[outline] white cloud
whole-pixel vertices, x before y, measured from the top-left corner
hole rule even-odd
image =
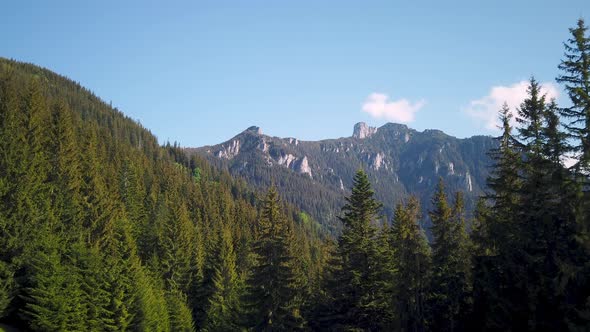
[[[391,121],[402,123],[408,123],[414,121],[415,113],[425,105],[425,101],[421,100],[415,103],[412,103],[406,99],[402,99],[389,101],[389,97],[385,94],[379,93],[371,93],[362,106],[362,111],[370,115],[375,118],[382,118]]]
[[[514,115],[513,120],[516,118],[516,110],[527,96],[527,88],[530,81],[521,81],[508,86],[493,86],[488,95],[476,100],[471,101],[465,111],[473,118],[481,122],[486,129],[495,130],[499,124],[498,113],[505,101]],[[552,98],[557,98],[559,94],[557,86],[551,82],[541,83],[541,93],[546,94],[547,102]]]
[[[564,166],[568,167],[568,168],[573,166],[579,161],[576,157],[572,156],[564,155],[566,156],[562,156],[561,161],[562,162]]]

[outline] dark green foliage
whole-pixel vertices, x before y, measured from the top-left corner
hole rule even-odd
[[[588,28],[585,24],[584,20],[580,18],[577,23],[576,27],[570,29],[571,37],[564,44],[565,49],[564,58],[559,65],[561,73],[557,78],[557,81],[564,84],[565,89],[572,103],[569,107],[561,109],[561,115],[569,121],[566,124],[566,128],[570,137],[575,138],[574,152],[580,157],[575,169],[585,171],[590,167],[590,37],[587,32]]]
[[[201,329],[206,322],[208,330],[230,330],[238,328],[241,295],[244,283],[255,262],[251,254],[256,232],[256,196],[244,184],[213,168],[197,156],[189,158],[177,144],[159,147],[155,138],[146,130],[71,81],[34,66],[0,58],[0,319],[26,330],[129,330],[160,331]],[[285,217],[287,235],[283,238],[298,245],[287,246],[289,255],[299,255],[289,267],[296,271],[292,282],[275,281],[287,288],[301,287],[292,303],[284,306],[296,319],[298,327],[304,324],[299,308],[311,286],[319,284],[323,248],[318,231],[294,219],[300,212],[290,207]]]
[[[461,329],[462,316],[467,314],[470,289],[470,262],[468,238],[465,232],[463,203],[461,194],[457,193],[453,208],[448,205],[443,182],[441,178],[432,202],[434,208],[430,213],[433,237],[432,254],[431,307],[432,327],[437,330],[446,331],[453,331]]]
[[[341,219],[344,226],[342,234],[339,239],[333,275],[335,279],[332,283],[333,287],[330,291],[333,299],[332,310],[332,319],[337,321],[333,323],[341,324],[348,329],[377,329],[385,327],[389,310],[387,303],[383,299],[389,300],[390,288],[383,283],[385,263],[380,254],[387,251],[379,251],[378,244],[380,243],[376,223],[380,221],[379,211],[382,205],[374,198],[374,194],[365,171],[359,170],[355,176],[351,195],[345,198],[347,202],[342,209],[343,215]]]
[[[393,261],[395,268],[392,282],[394,286],[393,298],[394,310],[397,319],[396,330],[407,331],[426,331],[428,292],[431,272],[430,249],[424,233],[419,224],[420,216],[420,210],[419,201],[414,197],[410,197],[406,205],[399,204],[396,208],[390,238],[391,245],[393,249]]]
[[[518,110],[519,114],[518,141],[512,137],[507,107],[501,111],[504,133],[500,140],[500,148],[494,154],[496,165],[489,184],[493,191],[489,196],[491,205],[488,209],[482,202],[473,238],[477,242],[476,247],[478,255],[474,260],[474,310],[473,321],[482,321],[485,329],[540,330],[559,330],[574,329],[588,323],[587,317],[582,314],[587,296],[586,279],[580,274],[584,255],[580,245],[579,219],[581,186],[575,184],[576,176],[561,165],[561,159],[569,149],[565,135],[561,130],[555,102],[546,102],[536,81],[531,79],[527,97]]]
[[[231,231],[228,227],[223,227],[218,238],[219,242],[217,246],[217,261],[215,265],[212,279],[213,287],[212,293],[209,299],[209,305],[206,317],[205,330],[210,331],[230,331],[238,329],[239,315],[242,311],[240,299],[243,288],[236,264],[236,256]]]
[[[11,271],[9,266],[4,262],[0,261],[0,319],[6,314],[9,307],[12,296],[14,285],[13,271]]]
[[[80,191],[82,184],[82,176],[80,166],[80,152],[76,140],[75,126],[72,113],[64,102],[60,102],[52,106],[51,120],[50,157],[49,163],[52,167],[49,171],[48,180],[51,184],[50,196],[51,202],[52,212],[55,218],[60,221],[56,227],[62,229],[57,231],[63,234],[78,235],[82,234],[81,225],[81,205],[82,199],[80,195]],[[80,239],[70,239],[73,241]]]
[[[195,328],[192,317],[192,313],[188,305],[187,299],[185,295],[181,292],[177,290],[171,290],[166,294],[166,298],[169,312],[170,320],[170,331],[194,332]]]
[[[249,323],[255,330],[268,331],[288,331],[301,328],[303,323],[300,313],[300,309],[294,300],[300,291],[295,286],[294,258],[290,249],[293,244],[288,242],[291,230],[286,219],[281,210],[281,205],[276,189],[272,186],[262,204],[257,226],[258,232],[253,248],[256,255],[256,262],[251,276],[247,281],[248,293],[246,298],[249,315]]]
[[[582,330],[587,327],[590,320],[590,246],[590,197],[588,189],[588,173],[590,169],[590,37],[584,20],[580,18],[577,23],[576,27],[569,29],[571,36],[564,44],[565,50],[564,57],[559,66],[561,73],[557,78],[558,82],[562,83],[571,101],[569,107],[559,108],[559,113],[564,118],[566,135],[573,140],[568,141],[571,147],[562,143],[559,148],[567,147],[577,158],[577,162],[573,167],[574,175],[554,170],[554,178],[567,178],[562,183],[560,192],[569,191],[569,195],[561,197],[561,207],[556,214],[566,212],[560,223],[561,237],[566,239],[566,246],[561,248],[568,251],[561,254],[559,265],[560,271],[560,284],[557,290],[568,300],[565,309],[567,313],[567,323],[569,328]],[[556,146],[555,139],[550,139],[548,146]],[[576,181],[572,185],[566,180],[574,177]],[[557,135],[548,130],[548,137],[557,137]],[[555,117],[549,114],[548,119]]]

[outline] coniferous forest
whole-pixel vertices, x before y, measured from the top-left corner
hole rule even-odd
[[[493,162],[486,192],[472,214],[466,211],[463,193],[447,191],[441,178],[435,189],[430,207],[421,207],[416,196],[396,202],[393,220],[386,220],[368,175],[360,168],[340,213],[341,232],[333,235],[315,226],[308,215],[281,199],[281,194],[273,185],[265,192],[256,191],[243,179],[233,178],[195,154],[187,155],[178,143],[160,145],[154,135],[77,83],[45,69],[12,60],[0,59],[0,325],[23,331],[519,331],[590,331],[590,33],[582,18],[570,31],[556,79],[570,97],[567,107],[545,97],[535,77],[530,79],[526,98],[517,109],[498,109],[502,133],[490,155]],[[420,220],[430,218],[432,240],[427,239]],[[576,156],[573,167],[564,167],[564,156]]]

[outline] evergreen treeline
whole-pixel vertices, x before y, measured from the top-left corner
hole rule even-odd
[[[197,156],[187,157],[178,145],[158,146],[156,137],[70,80],[34,66],[2,59],[0,67],[0,320],[25,330],[56,331],[125,330],[161,331],[229,331],[241,326],[256,326],[266,313],[254,311],[259,297],[253,295],[260,278],[269,277],[263,270],[270,253],[278,247],[285,252],[280,261],[290,273],[271,276],[277,279],[289,274],[289,304],[279,304],[287,313],[301,321],[301,308],[309,305],[310,295],[318,288],[325,254],[319,234],[311,228],[309,220],[293,208],[276,201],[276,196],[261,200],[241,182],[233,180],[228,174],[217,171]],[[284,225],[273,232],[272,244],[267,244],[269,228],[276,224],[266,213],[270,203]]]
[[[563,84],[571,100],[571,107],[559,107],[554,100],[547,100],[536,80],[531,78],[526,98],[515,111],[505,105],[499,112],[502,134],[498,139],[499,147],[489,152],[494,162],[488,183],[489,191],[478,204],[474,219],[467,223],[462,193],[454,193],[451,201],[441,179],[433,196],[429,214],[433,241],[429,246],[419,225],[420,208],[415,197],[397,206],[391,228],[381,226],[380,205],[366,175],[361,169],[355,176],[352,192],[342,210],[343,231],[325,276],[325,302],[318,305],[313,322],[318,330],[412,331],[587,331],[590,327],[590,192],[588,184],[590,165],[590,41],[584,21],[580,20],[565,45],[565,57],[559,66],[562,74],[556,79]],[[564,166],[564,157],[570,156],[577,162],[570,168]],[[516,128],[513,128],[513,110],[516,114]]]
[[[331,330],[336,331],[584,331],[590,328],[590,198],[588,178],[590,169],[590,39],[581,19],[568,40],[558,79],[571,97],[571,107],[560,107],[541,93],[541,85],[531,77],[526,100],[514,111],[505,106],[499,112],[502,125],[498,148],[490,152],[494,161],[486,195],[479,202],[473,220],[466,220],[463,193],[448,193],[442,180],[437,184],[429,211],[422,212],[417,197],[396,205],[393,221],[386,221],[366,172],[358,170],[340,217],[342,232],[336,242],[317,233],[306,215],[281,202],[279,193],[273,186],[260,198],[243,184],[194,156],[189,157],[176,144],[160,147],[149,132],[67,79],[30,65],[0,60],[0,321],[25,330],[54,331],[241,331]],[[420,222],[427,215],[431,222],[432,242],[428,243]],[[564,167],[563,156],[575,156],[577,162],[570,168]]]

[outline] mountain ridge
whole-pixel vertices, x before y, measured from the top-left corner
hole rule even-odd
[[[374,181],[377,195],[384,203],[384,214],[390,217],[396,204],[412,194],[419,196],[425,212],[429,207],[430,196],[439,176],[443,177],[449,188],[449,193],[456,191],[465,191],[468,210],[472,209],[477,198],[484,190],[490,162],[486,152],[496,144],[492,137],[478,135],[466,138],[457,138],[436,129],[418,131],[403,124],[387,123],[379,127],[371,127],[362,121],[354,125],[352,136],[314,141],[299,140],[293,137],[283,138],[264,134],[259,126],[251,126],[223,143],[195,148],[187,148],[187,152],[200,154],[219,167],[227,170],[235,176],[241,177],[259,187],[277,186],[286,199],[311,215],[335,233],[340,227],[337,216],[345,194],[352,183],[352,176],[359,167],[365,169]],[[298,192],[313,192],[316,201],[311,203],[295,196]]]

